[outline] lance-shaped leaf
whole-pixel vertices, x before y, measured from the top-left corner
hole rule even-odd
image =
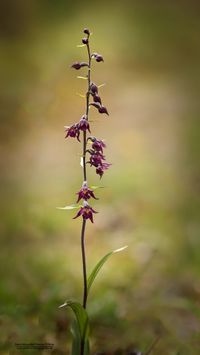
[[[80,205],[67,205],[69,206],[61,207],[56,207],[57,209],[64,210],[69,210],[78,209],[82,206]]]
[[[89,295],[89,291],[95,279],[102,267],[109,258],[114,254],[122,251],[126,249],[127,247],[128,246],[124,246],[124,247],[117,249],[108,253],[101,259],[100,260],[96,265],[90,275],[87,282],[87,291]]]
[[[74,325],[72,332],[72,334],[74,330],[74,335],[76,338],[80,337],[80,340],[85,342],[85,344],[87,340],[89,335],[89,322],[88,315],[86,311],[80,303],[72,301],[67,301],[58,308],[62,308],[66,306],[66,307],[70,307],[72,310],[75,316],[77,323],[77,329]]]
[[[72,336],[72,346],[71,355],[79,355],[81,350],[81,341],[79,331],[78,323],[76,319],[74,319],[70,328],[70,329]],[[89,355],[89,339],[86,339],[84,343],[84,355]]]

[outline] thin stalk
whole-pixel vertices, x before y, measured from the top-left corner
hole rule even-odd
[[[87,277],[86,264],[85,247],[84,239],[85,233],[86,221],[84,218],[83,220],[81,234],[81,245],[82,255],[83,273],[83,280],[84,284],[83,297],[83,307],[86,308],[87,298]]]
[[[83,307],[86,308],[87,300],[87,274],[86,265],[85,244],[85,233],[86,221],[84,218],[82,223],[81,238],[81,248],[82,254],[83,274],[83,281],[84,285],[83,292]],[[88,85],[86,97],[86,118],[88,121],[89,117],[89,105],[90,93],[91,77],[90,73],[91,69],[91,56],[89,42],[89,35],[88,38],[87,48],[88,54],[88,72],[87,76],[88,80]],[[86,159],[87,134],[86,131],[84,131],[83,134],[83,175],[84,181],[87,181]]]
[[[87,277],[86,264],[85,247],[84,239],[85,233],[86,221],[84,218],[82,223],[81,238],[81,246],[82,256],[83,274],[83,281],[84,285],[83,294],[83,306],[86,310],[87,296]],[[80,355],[84,355],[85,339],[82,339],[81,342]]]
[[[87,301],[87,295],[88,297],[87,290],[87,271],[86,264],[85,243],[85,235],[86,221],[84,218],[82,223],[81,238],[81,248],[82,256],[83,276],[83,301],[82,303],[84,308],[86,309]],[[91,58],[89,42],[89,35],[88,37],[87,49],[88,53],[88,72],[87,76],[88,80],[88,87],[86,97],[86,118],[88,121],[89,111],[90,88],[91,82],[90,76],[91,64]],[[83,134],[83,175],[84,181],[87,181],[86,157],[87,136],[86,131],[84,131]],[[85,340],[82,340],[81,343],[80,355],[84,355]]]

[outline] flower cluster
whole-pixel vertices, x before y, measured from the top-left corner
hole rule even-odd
[[[77,214],[74,218],[75,219],[80,216],[82,216],[84,220],[85,219],[90,219],[93,224],[93,213],[98,213],[88,204],[87,199],[88,201],[91,197],[97,200],[98,198],[95,197],[94,192],[93,190],[88,187],[87,182],[88,181],[84,181],[81,190],[76,194],[78,195],[77,204],[82,198],[83,200],[83,205],[79,210]]]
[[[89,41],[90,36],[91,32],[87,28],[83,30],[85,36],[82,40],[82,45],[85,45],[87,47],[88,57],[88,62],[84,62],[76,61],[70,67],[76,70],[86,67],[88,71],[85,78],[88,82],[88,88],[86,94],[86,112],[81,118],[79,122],[74,124],[70,126],[65,127],[66,134],[65,138],[71,137],[72,138],[76,138],[80,143],[80,134],[82,130],[83,134],[83,167],[84,181],[80,190],[77,194],[78,195],[77,204],[82,198],[83,204],[74,218],[81,216],[85,220],[89,219],[93,224],[93,214],[97,213],[90,205],[89,207],[88,201],[90,198],[97,199],[94,194],[94,191],[88,187],[87,183],[86,172],[86,163],[90,164],[90,166],[94,166],[96,170],[96,174],[102,177],[104,173],[109,167],[112,164],[105,162],[105,156],[103,151],[106,146],[103,140],[97,139],[96,137],[90,136],[87,139],[87,132],[91,133],[90,129],[89,120],[89,109],[92,105],[97,109],[100,114],[104,114],[109,115],[106,107],[102,105],[102,100],[99,94],[99,88],[95,83],[91,81],[90,77],[91,73],[91,68],[92,60],[94,60],[98,63],[100,62],[104,62],[103,56],[98,53],[92,53],[91,55]],[[89,154],[89,160],[86,161],[86,155]],[[91,143],[91,148],[90,146],[90,150],[86,144]],[[90,103],[90,98],[92,99]]]
[[[94,166],[96,168],[96,172],[100,177],[100,179],[103,175],[105,170],[107,170],[111,164],[105,161],[105,156],[103,153],[103,148],[107,147],[106,146],[103,140],[99,140],[95,137],[87,137],[89,138],[87,139],[92,141],[92,148],[88,150],[89,155],[90,153],[90,158],[88,162],[89,164],[90,162],[90,166]]]

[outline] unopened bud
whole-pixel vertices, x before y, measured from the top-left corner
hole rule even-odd
[[[82,41],[83,44],[88,44],[88,38],[83,38]]]
[[[88,28],[85,28],[83,32],[88,35],[90,35],[90,32]]]
[[[90,90],[92,94],[97,94],[98,92],[98,88],[93,82],[90,86]]]
[[[78,70],[83,67],[88,66],[88,63],[84,62],[76,62],[72,64],[71,67],[77,70]]]
[[[105,60],[103,59],[102,55],[96,55],[95,59],[96,59],[97,62],[101,62]]]
[[[106,107],[102,107],[104,106],[100,107],[98,110],[100,114],[101,112],[103,114],[104,113],[108,115],[109,115],[108,111],[107,111]]]
[[[95,94],[93,97],[94,102],[100,103],[101,105],[101,100],[100,96],[99,96]]]

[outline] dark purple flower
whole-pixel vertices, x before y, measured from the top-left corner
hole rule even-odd
[[[67,133],[65,137],[66,138],[70,136],[70,137],[77,138],[77,139],[80,143],[79,135],[80,137],[79,127],[78,129],[78,124],[75,124],[71,126],[65,126],[65,130]]]
[[[87,130],[91,133],[89,124],[85,117],[86,116],[82,116],[82,117],[78,125],[78,128],[83,131],[87,131]]]
[[[101,103],[101,99],[100,96],[99,96],[95,94],[93,97],[93,101],[99,103],[100,103],[101,106],[102,101]]]
[[[96,53],[92,53],[92,57],[94,57],[97,62],[99,62],[104,61],[103,56],[100,54]]]
[[[98,152],[102,152],[103,154],[103,148],[107,147],[106,146],[106,144],[101,140],[97,140],[96,137],[94,141],[93,139],[92,148],[93,149]]]
[[[96,169],[96,173],[100,176],[101,179],[103,175],[105,170],[107,170],[110,166],[112,164],[105,162],[103,162],[101,166],[100,164]]]
[[[103,106],[98,109],[99,113],[103,113],[102,114],[104,113],[108,115],[109,115],[108,111],[107,111],[106,107]]]
[[[74,219],[79,218],[77,217],[82,216],[84,220],[90,219],[90,220],[93,224],[93,213],[99,213],[93,209],[93,208],[88,205],[87,201],[84,201],[84,207],[81,207],[76,216],[72,218]]]
[[[87,185],[87,182],[85,181],[82,186],[81,190],[77,193],[78,197],[77,202],[78,203],[81,199],[86,200],[90,199],[91,197],[97,200],[97,199],[94,194],[93,190],[89,189]]]
[[[102,160],[105,160],[105,158],[102,154],[101,152],[95,152],[95,151],[91,154],[90,159],[89,161],[91,166],[93,166],[98,167],[99,165],[102,166],[103,164]]]
[[[83,38],[82,41],[83,44],[88,44],[88,38]]]
[[[98,94],[98,88],[93,82],[90,86],[90,90],[92,94],[93,95]]]
[[[104,60],[102,56],[103,55],[98,55],[100,54],[96,55],[95,60],[98,62],[102,62],[103,61],[104,63]]]
[[[85,28],[83,31],[85,34],[90,35],[90,32],[88,28]]]
[[[77,70],[78,70],[83,67],[88,66],[88,63],[84,62],[76,62],[72,64],[71,67]]]

